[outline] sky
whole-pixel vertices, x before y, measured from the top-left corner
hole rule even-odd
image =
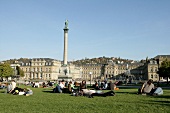
[[[66,19],[69,21],[68,25],[69,29],[68,36],[68,61],[78,60],[86,58],[111,57],[118,57],[126,59],[139,60],[144,59],[147,57],[152,58],[158,55],[170,55],[170,0],[0,0],[0,61],[17,58],[51,58],[59,60],[63,60],[64,38],[64,23]]]

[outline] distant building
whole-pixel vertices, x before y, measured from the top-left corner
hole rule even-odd
[[[100,64],[84,64],[86,65],[82,65],[80,66],[82,71],[82,76],[81,74],[82,78],[82,79],[86,80],[90,80],[90,76],[91,78],[91,80],[100,79],[102,75],[102,71],[101,73],[102,69],[101,71],[102,65]]]
[[[61,61],[49,58],[35,58],[31,59],[28,59],[24,61],[18,63],[20,63],[20,68],[23,70],[25,74],[24,79],[28,80],[33,79],[51,80],[56,80],[58,79],[58,75],[61,73],[63,73],[61,69],[62,62]],[[71,64],[68,64],[69,70],[70,71],[66,73],[69,73],[72,77],[74,79],[80,76],[80,68],[75,66]]]
[[[143,76],[145,80],[152,79],[154,81],[159,81],[159,74],[157,74],[158,68],[158,64],[156,60],[152,59],[151,59],[147,61],[146,62],[143,67]]]
[[[25,75],[23,79],[29,79],[27,80],[33,79],[54,80],[56,80],[60,78],[58,76],[62,74],[64,77],[63,73],[66,73],[73,77],[71,78],[74,80],[78,79],[79,80],[94,80],[103,79],[101,80],[108,79],[113,79],[113,80],[121,78],[124,80],[128,77],[133,78],[139,80],[144,80],[153,79],[153,81],[158,81],[164,78],[159,78],[159,74],[157,74],[157,72],[163,60],[170,60],[170,55],[159,55],[155,57],[150,59],[142,60],[141,62],[135,61],[126,61],[116,60],[116,63],[112,60],[108,60],[107,63],[104,63],[98,64],[94,62],[89,62],[90,60],[86,64],[82,64],[74,65],[73,63],[69,62],[67,65],[67,70],[63,70],[63,62],[61,61],[49,58],[40,58],[26,59],[22,58],[22,60],[17,60],[16,59],[15,64],[10,65],[14,68],[17,66],[21,66],[19,67],[24,71]]]

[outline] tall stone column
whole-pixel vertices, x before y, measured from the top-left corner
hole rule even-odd
[[[68,50],[68,29],[69,31],[68,26],[68,20],[65,21],[65,26],[63,30],[64,30],[64,48],[63,61],[63,65],[66,66],[67,66],[67,62]]]

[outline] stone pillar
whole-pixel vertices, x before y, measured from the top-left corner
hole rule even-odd
[[[68,52],[67,54],[68,44],[68,29],[69,31],[68,26],[68,20],[66,20],[65,24],[65,28],[63,29],[64,31],[64,51],[63,58],[64,62],[63,60],[63,65],[67,66],[67,60]]]
[[[33,79],[33,73],[31,73],[31,79]]]

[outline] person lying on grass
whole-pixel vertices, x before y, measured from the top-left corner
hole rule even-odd
[[[33,91],[29,88],[27,88],[24,95],[28,96],[33,95]]]
[[[17,87],[13,90],[11,91],[13,92],[8,92],[14,95],[24,95],[28,96],[33,95],[33,91],[29,88],[23,88],[25,89]]]
[[[82,96],[86,96],[90,98],[93,98],[93,96],[101,96],[105,97],[108,96],[113,96],[116,94],[112,91],[107,92],[103,92],[102,90],[92,90],[86,89],[82,89],[81,94]]]

